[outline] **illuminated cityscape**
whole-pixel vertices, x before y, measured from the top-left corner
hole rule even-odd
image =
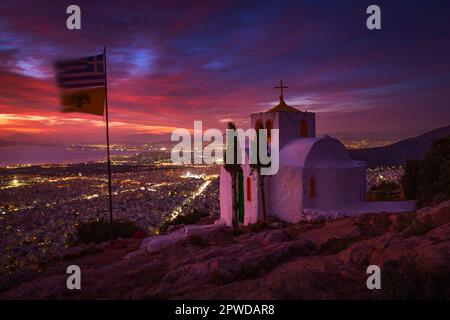
[[[102,160],[75,164],[49,164],[37,165],[25,164],[0,167],[0,246],[1,253],[0,272],[12,272],[26,268],[37,268],[42,261],[46,261],[59,255],[62,249],[68,244],[78,222],[96,219],[108,219],[106,166]],[[115,219],[127,219],[136,223],[149,233],[156,232],[160,224],[184,214],[195,208],[208,213],[213,216],[217,216],[219,211],[219,167],[203,165],[177,165],[170,161],[170,145],[155,144],[127,145],[115,144],[111,149],[118,152],[112,159],[113,169],[113,209]],[[384,182],[398,183],[405,170],[401,167],[379,167],[367,170],[367,186],[368,190]],[[64,150],[84,152],[91,150],[105,150],[105,144],[73,144],[66,146]],[[382,143],[378,141],[361,140],[346,143],[348,148],[366,146],[377,146]]]
[[[40,262],[51,259],[59,254],[68,242],[78,222],[94,219],[107,219],[107,205],[106,168],[102,161],[77,164],[19,165],[0,168],[0,206],[1,272],[11,272],[25,268],[37,268]],[[195,208],[205,211],[214,216],[219,213],[218,178],[218,166],[194,165],[174,165],[170,160],[169,148],[144,146],[134,147],[121,146],[120,148],[135,152],[130,155],[114,156],[113,161],[113,203],[115,219],[127,219],[135,222],[150,233],[154,232],[161,222],[170,220]],[[403,167],[380,167],[367,170],[368,189],[383,182],[391,182],[398,183],[403,173]]]
[[[387,167],[367,168],[367,189],[369,190],[373,187],[378,186],[383,183],[389,183],[400,184],[402,176],[404,175],[404,168],[401,166],[385,166]]]
[[[32,165],[10,166],[0,169],[0,222],[1,272],[9,272],[26,267],[36,267],[41,261],[55,257],[67,243],[78,222],[94,219],[108,219],[107,204],[106,169],[103,161],[90,163],[30,166]],[[162,221],[169,220],[194,208],[205,210],[213,215],[218,213],[218,166],[188,165],[173,165],[170,161],[170,152],[158,149],[131,155],[113,157],[113,203],[115,220],[125,218],[136,223],[150,233],[154,231]]]
[[[393,140],[379,139],[360,139],[358,140],[344,140],[343,142],[347,149],[361,149],[368,148],[381,147],[389,145],[397,141]]]

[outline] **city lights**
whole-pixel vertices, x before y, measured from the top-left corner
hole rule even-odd
[[[92,162],[91,163],[31,166],[15,166],[0,173],[0,216],[2,222],[0,229],[0,245],[8,256],[0,265],[0,270],[4,271],[34,264],[30,262],[57,255],[59,249],[66,245],[70,235],[74,232],[76,225],[81,221],[107,218],[107,194],[106,177],[103,170],[104,162]],[[209,210],[213,214],[218,214],[219,208],[218,197],[219,167],[200,165],[183,166],[171,164],[167,149],[154,148],[152,152],[144,151],[137,155],[122,155],[114,158],[121,167],[121,171],[113,173],[114,215],[116,219],[129,219],[146,229],[151,228],[157,230],[160,223],[172,219],[193,209]],[[25,192],[34,197],[22,197]]]

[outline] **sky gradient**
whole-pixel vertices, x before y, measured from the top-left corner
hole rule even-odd
[[[0,4],[0,140],[18,133],[30,134],[44,141],[71,142],[91,142],[104,141],[104,124],[101,116],[59,113],[59,100],[52,67],[54,60],[98,54],[107,46],[110,118],[112,143],[137,134],[167,134],[177,127],[192,129],[194,120],[203,120],[205,128],[224,128],[229,120],[239,122],[250,113],[269,110],[277,101],[279,92],[273,88],[282,78],[289,87],[285,92],[286,102],[292,106],[316,112],[318,132],[331,134],[343,139],[376,138],[400,139],[450,124],[450,1],[173,1],[17,1],[3,0]],[[82,30],[72,32],[66,28],[66,7],[71,4],[80,5],[82,13]],[[366,7],[377,3],[382,9],[382,30],[371,31],[366,28]]]

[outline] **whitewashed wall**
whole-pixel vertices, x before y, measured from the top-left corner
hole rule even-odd
[[[267,179],[268,183],[268,209],[269,213],[280,218],[281,219],[291,223],[295,223],[301,220],[302,204],[302,195],[303,191],[302,180],[302,173],[301,169],[297,167],[284,166],[279,168],[278,174],[274,175]]]
[[[220,218],[226,225],[231,226],[232,224],[232,199],[231,182],[231,178],[230,174],[224,169],[223,165],[220,170]]]
[[[304,182],[303,199],[303,206],[306,208],[338,208],[341,206],[364,201],[365,193],[365,165],[355,166],[319,168],[316,167],[304,169],[303,184]],[[310,197],[310,181],[311,177],[315,177],[316,183],[316,196],[313,198]]]

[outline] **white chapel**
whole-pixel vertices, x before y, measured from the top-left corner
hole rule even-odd
[[[237,175],[237,203],[239,222],[245,225],[255,223],[265,216],[274,216],[287,222],[296,223],[305,218],[305,212],[313,210],[321,211],[334,210],[364,201],[366,189],[366,166],[364,162],[352,160],[347,150],[340,141],[327,135],[316,136],[315,114],[311,112],[303,112],[287,105],[284,100],[282,91],[278,105],[265,112],[251,114],[251,126],[256,129],[279,129],[279,169],[277,174],[262,176],[250,165],[248,159],[241,166]],[[233,191],[230,172],[221,166],[220,179],[220,221],[231,226],[233,213],[232,196]]]

